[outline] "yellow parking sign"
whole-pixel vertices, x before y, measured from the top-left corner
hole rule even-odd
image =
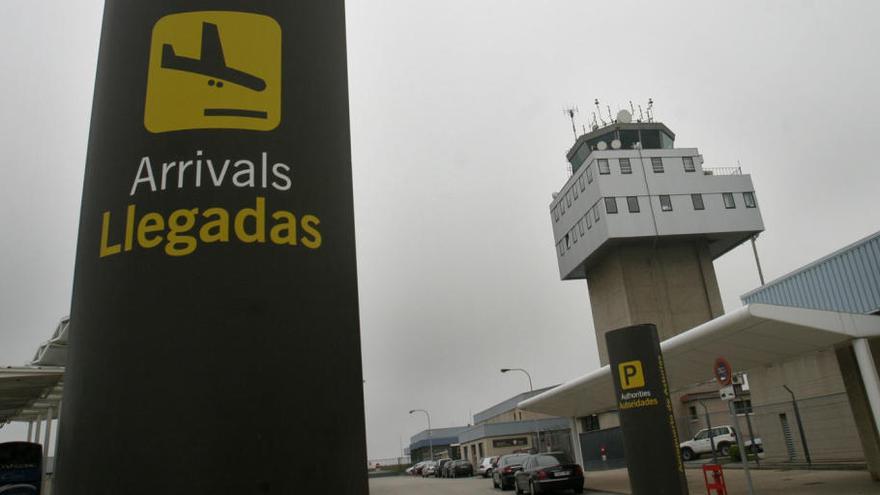
[[[241,12],[201,11],[168,15],[158,20],[153,29],[149,62],[144,123],[147,130],[154,133],[191,129],[216,129],[221,128],[269,131],[279,126],[281,114],[281,28],[275,20],[265,15]]]
[[[641,361],[634,360],[632,361],[623,362],[618,365],[619,376],[621,387],[624,390],[636,388],[641,388],[645,386],[645,380]]]

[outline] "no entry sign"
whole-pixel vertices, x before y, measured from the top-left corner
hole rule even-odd
[[[715,362],[714,367],[714,374],[717,381],[721,386],[731,385],[733,376],[732,368],[729,362],[724,357],[718,357]]]

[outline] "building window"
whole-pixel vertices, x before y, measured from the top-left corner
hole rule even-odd
[[[663,162],[661,157],[653,157],[651,158],[652,168],[654,173],[664,173],[664,171]]]
[[[695,167],[693,159],[693,157],[682,157],[683,164],[685,173],[686,172],[695,172]]]
[[[586,222],[586,226],[588,230],[591,228],[591,220],[590,213],[589,210],[585,216]]]
[[[585,189],[585,181],[583,175],[581,175],[578,180],[580,187],[581,191],[584,191]]]
[[[636,213],[640,212],[638,197],[634,196],[630,196],[626,198],[629,212],[632,213]]]
[[[579,220],[578,225],[580,236],[583,236],[584,234],[584,222],[583,218]]]
[[[602,175],[606,175],[610,174],[610,167],[607,159],[597,159],[599,172]]]
[[[594,220],[597,224],[599,222],[600,218],[599,210],[597,205],[593,207],[594,216]],[[616,202],[615,205],[616,207]]]
[[[482,459],[484,454],[483,445],[482,441],[481,443],[478,444],[478,446],[479,458]]]
[[[578,198],[578,189],[575,184],[571,189],[573,194],[574,200],[577,200]]]
[[[616,197],[606,197],[605,200],[606,213],[611,214],[616,214],[618,211]]]
[[[572,202],[572,195],[570,191],[566,193],[566,206],[570,207]]]
[[[562,199],[560,199],[559,204],[560,210],[560,214],[563,215],[564,215],[565,211],[565,203],[564,198]]]
[[[736,414],[752,414],[752,405],[750,399],[742,399],[740,400],[736,400],[733,402],[734,408]]]
[[[744,203],[746,208],[755,208],[756,204],[754,194],[753,192],[744,192],[743,195]]]
[[[632,170],[630,160],[629,158],[621,158],[620,160],[619,158],[620,173],[623,174],[631,174]]]
[[[722,193],[724,206],[728,209],[732,209],[736,208],[735,201],[734,197],[732,193]]]
[[[695,210],[704,210],[705,208],[702,196],[701,194],[691,194],[692,201],[694,209]]]
[[[598,431],[600,428],[598,415],[594,415],[586,416],[581,418],[581,424],[583,432]]]
[[[692,420],[698,420],[698,414],[696,406],[690,406],[688,407],[688,411],[689,419]]]
[[[660,195],[659,198],[661,209],[661,211],[672,211],[673,209],[670,196],[668,195]]]
[[[574,227],[570,230],[569,234],[575,244],[576,242],[577,244],[579,236],[577,234],[576,227]]]
[[[571,245],[571,240],[569,234],[566,234],[564,239],[565,243],[566,250],[570,249]]]
[[[592,167],[590,166],[588,166],[586,170],[587,179],[588,183],[592,183],[593,182],[593,178]]]
[[[557,244],[559,255],[562,256],[565,254],[564,244],[561,242]]]

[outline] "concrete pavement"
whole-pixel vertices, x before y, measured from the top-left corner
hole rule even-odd
[[[764,469],[758,470],[752,469],[751,474],[756,495],[776,495],[796,493],[800,495],[880,495],[880,484],[872,481],[867,471],[797,470]],[[620,494],[630,494],[627,469],[618,469],[605,471],[591,471],[586,474],[586,488]],[[728,491],[731,495],[747,494],[745,475],[741,469],[725,469],[724,475]],[[706,490],[701,470],[687,468],[686,473],[691,494],[704,494]]]
[[[799,495],[880,495],[880,483],[873,483],[866,471],[847,471],[765,470],[752,471],[756,495],[778,495],[795,493]],[[513,494],[513,491],[503,492],[493,489],[491,480],[480,477],[451,479],[444,479],[398,476],[370,479],[370,495],[466,495]],[[587,472],[586,489],[593,495],[630,494],[626,468],[616,470]],[[731,469],[725,471],[725,477],[730,495],[746,494],[744,473],[740,470]],[[706,493],[701,471],[688,468],[687,473],[691,495],[698,495]]]

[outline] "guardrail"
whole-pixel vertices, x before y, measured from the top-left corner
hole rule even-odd
[[[725,167],[707,168],[703,168],[704,175],[725,176],[742,175],[741,167],[738,166],[734,167]]]

